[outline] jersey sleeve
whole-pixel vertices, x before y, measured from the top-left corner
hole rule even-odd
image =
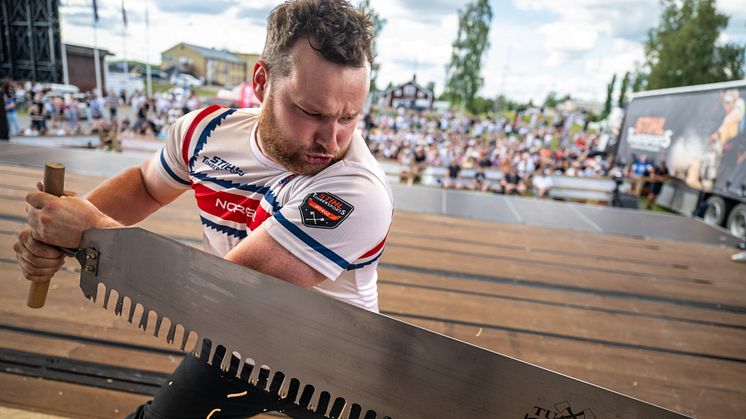
[[[376,261],[382,253],[392,217],[393,203],[389,191],[376,177],[363,174],[350,174],[316,181],[294,193],[294,197],[262,225],[272,237],[295,256],[329,279],[334,280],[345,270],[352,270],[364,267]]]
[[[190,180],[188,162],[184,157],[183,151],[186,147],[186,135],[193,116],[191,113],[180,118],[169,127],[168,136],[165,144],[156,157],[159,162],[159,172],[162,178],[174,188],[185,189],[191,186]]]

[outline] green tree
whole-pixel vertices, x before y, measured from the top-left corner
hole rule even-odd
[[[435,82],[433,81],[431,81],[427,83],[426,88],[428,90],[434,94],[435,90]]]
[[[605,103],[601,114],[599,117],[600,119],[604,119],[610,114],[612,106],[613,100],[613,93],[616,81],[616,74],[614,74],[610,82],[607,86],[607,94]]]
[[[635,68],[633,72],[631,84],[631,88],[632,92],[637,92],[645,90],[645,86],[647,74],[645,72],[643,68],[643,64],[636,60],[635,64]]]
[[[471,112],[475,113],[475,99],[477,91],[482,87],[484,80],[480,74],[483,54],[489,45],[488,36],[493,14],[488,0],[474,0],[474,2],[467,4],[464,10],[459,12],[459,27],[456,39],[452,45],[451,61],[447,67],[446,95],[452,104],[462,109],[464,106]]]
[[[493,112],[496,104],[494,99],[479,97],[479,96],[474,98],[473,110],[471,110],[474,114],[481,115],[487,114]]]
[[[715,0],[661,0],[663,10],[658,27],[650,29],[645,46],[645,62],[648,72],[645,77],[644,88],[655,89],[699,84],[740,79],[744,77],[744,57],[746,46],[733,43],[717,45],[721,31],[728,26],[729,17],[716,11]],[[632,88],[641,86],[636,82]]]
[[[622,81],[620,89],[618,103],[617,101],[618,106],[623,108],[625,106],[627,91],[628,93],[631,76],[631,72],[626,72]]]
[[[558,102],[557,93],[554,91],[550,91],[544,101],[543,104],[544,107],[551,108],[557,106]]]
[[[381,32],[387,21],[383,18],[375,11],[370,4],[370,0],[361,0],[358,5],[358,9],[369,16],[371,20],[374,37],[372,42],[373,60],[371,67],[370,90],[372,92],[377,90],[376,82],[380,68],[380,63],[377,59],[378,55],[377,44],[377,40]]]

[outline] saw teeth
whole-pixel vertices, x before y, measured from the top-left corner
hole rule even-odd
[[[149,310],[144,308],[142,316],[140,321],[138,327],[143,329],[143,332],[147,330],[148,321],[149,316],[152,311]]]
[[[346,402],[344,398],[338,397],[334,402],[331,409],[329,413],[329,419],[337,419],[341,418]]]
[[[226,352],[226,348],[222,345],[218,345],[215,350],[214,354],[211,358],[211,364],[216,367],[223,369],[223,362]]]
[[[269,387],[269,392],[275,395],[279,395],[283,383],[285,379],[285,374],[279,371],[274,374],[274,375]]]
[[[172,323],[169,328],[166,339],[169,344],[173,343],[176,331],[176,324],[174,323]]]
[[[193,331],[186,329],[185,328],[181,343],[180,348],[182,351],[185,351],[187,343],[190,334]]]
[[[362,413],[362,409],[360,405],[356,403],[351,405],[348,415],[348,419],[360,419],[360,417]]]
[[[157,338],[159,335],[159,331],[161,327],[163,319],[163,317],[158,315],[156,321],[156,323],[154,327],[154,336]]]
[[[257,387],[262,390],[266,390],[267,385],[270,373],[270,369],[265,365],[264,365],[260,367],[259,374],[257,379],[256,386]]]
[[[111,288],[106,288],[106,289],[103,301],[103,307],[104,309],[108,309],[108,302],[110,298],[111,294]],[[95,297],[94,295],[93,301],[95,302]]]
[[[137,305],[134,300],[133,301],[130,297],[130,304],[128,317],[128,321],[129,323],[133,323],[133,320],[137,306]]]
[[[316,402],[316,407],[315,412],[322,415],[326,415],[326,411],[331,397],[329,393],[325,391],[322,391],[319,396],[319,399],[317,403]]]
[[[179,327],[183,331],[179,347],[184,352],[189,342],[189,336],[194,332],[196,345],[192,348],[196,357],[234,377],[238,377],[242,382],[251,384],[258,389],[277,396],[284,401],[330,419],[378,419],[378,414],[373,410],[367,410],[363,416],[364,409],[358,404],[348,404],[342,396],[332,400],[331,394],[326,391],[318,392],[312,384],[305,385],[300,393],[301,381],[296,378],[290,378],[280,371],[273,372],[267,364],[256,368],[257,364],[252,358],[244,358],[236,352],[230,351],[223,345],[216,345],[208,338],[201,338],[198,333],[173,322],[170,318],[147,308],[143,304],[137,303],[128,296],[120,295],[116,289],[109,288],[103,283],[98,283],[101,289],[88,298],[94,301],[100,292],[103,296],[103,308],[108,309],[116,293],[116,300],[113,313],[122,316],[126,298],[128,305],[127,320],[132,323],[139,305],[143,312],[138,317],[139,327],[146,331],[152,314],[155,322],[152,333],[156,337],[160,337],[164,324],[164,318],[169,325],[166,340],[169,344],[173,344]],[[381,419],[392,419],[388,415]]]
[[[124,302],[124,297],[123,295],[119,295],[116,303],[114,313],[118,316],[122,314]]]
[[[251,377],[255,364],[251,358],[247,358],[244,362],[240,374],[240,380],[245,383],[251,382]]]
[[[238,372],[241,362],[241,357],[236,355],[235,353],[231,353],[230,359],[229,362],[228,371],[227,371],[230,375],[234,377],[237,376]]]
[[[289,383],[287,391],[284,399],[294,402],[296,401],[300,387],[300,382],[297,378],[292,378]]]
[[[298,402],[298,405],[303,408],[308,408],[310,402],[314,393],[314,389],[312,385],[306,385],[304,388],[302,393]]]

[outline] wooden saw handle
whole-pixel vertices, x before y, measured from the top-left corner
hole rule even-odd
[[[63,164],[54,162],[46,162],[44,169],[44,176],[43,180],[44,192],[57,196],[62,196],[64,193],[64,179],[65,167]],[[31,308],[39,308],[44,307],[49,287],[51,280],[44,282],[31,282],[27,300],[27,306]]]

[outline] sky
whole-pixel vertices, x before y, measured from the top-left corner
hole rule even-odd
[[[482,69],[484,85],[479,94],[488,98],[503,94],[515,100],[542,102],[550,90],[585,100],[603,101],[606,94],[606,85],[615,73],[619,79],[643,60],[643,44],[649,29],[657,24],[660,12],[659,0],[490,0],[493,16],[489,37],[490,46],[483,58]],[[266,17],[281,0],[123,0],[97,0],[99,20],[95,36],[98,47],[110,50],[116,57],[160,63],[160,53],[181,42],[238,52],[260,53],[264,44]],[[379,86],[407,82],[416,74],[418,82],[424,85],[431,81],[436,84],[436,94],[441,94],[445,80],[445,70],[458,29],[458,11],[466,2],[462,0],[371,0],[371,6],[387,21],[378,38]],[[92,0],[61,0],[60,10],[62,38],[67,43],[94,46]],[[718,9],[731,17],[729,25],[720,37],[723,42],[746,43],[746,8],[741,0],[718,0]],[[126,11],[128,25],[125,33],[122,16],[122,3]],[[146,9],[150,25],[146,30]]]

